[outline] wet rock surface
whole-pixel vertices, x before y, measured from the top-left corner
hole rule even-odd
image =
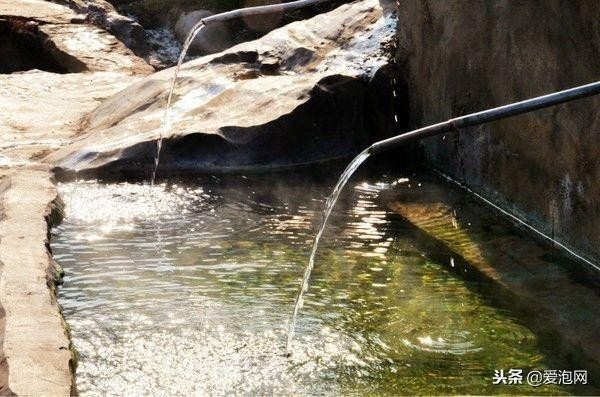
[[[393,73],[385,46],[391,40],[396,24],[395,16],[376,1],[366,0],[342,6],[331,12],[275,30],[257,41],[240,44],[224,52],[200,58],[184,65],[177,82],[171,115],[172,129],[166,133],[159,172],[194,171],[223,172],[245,170],[262,170],[293,166],[351,155],[373,140],[372,115],[367,103],[368,92],[375,88],[370,83],[378,73]],[[110,98],[87,116],[81,128],[84,133],[76,142],[48,156],[44,161],[58,165],[61,172],[120,172],[142,174],[150,170],[156,150],[156,143],[161,133],[167,92],[174,71],[170,69],[152,75]],[[393,120],[393,108],[380,109],[388,119]]]

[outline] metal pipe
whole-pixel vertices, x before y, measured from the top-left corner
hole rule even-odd
[[[447,121],[425,127],[374,143],[369,149],[370,153],[376,154],[403,144],[412,141],[440,134],[449,131],[465,127],[473,126],[500,119],[524,113],[555,105],[573,100],[595,95],[600,94],[600,81],[589,84],[546,95],[499,107],[451,119]]]
[[[331,0],[299,0],[291,2],[260,6],[249,7],[225,12],[206,17],[201,21],[206,25],[215,22],[220,22],[247,16],[258,15],[279,12],[283,13],[284,12],[329,1]]]

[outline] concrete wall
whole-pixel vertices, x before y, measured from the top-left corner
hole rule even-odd
[[[449,0],[409,0],[399,3],[398,56],[409,86],[411,124],[417,127],[460,115],[595,81],[600,79],[600,8],[596,0],[495,0],[483,1]],[[435,165],[465,182],[478,192],[520,215],[596,263],[600,263],[600,96],[570,103],[440,137],[428,139],[424,144],[426,154]]]

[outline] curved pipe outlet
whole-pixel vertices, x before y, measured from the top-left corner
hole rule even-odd
[[[600,80],[589,84],[542,96],[478,112],[455,118],[436,124],[415,130],[390,138],[375,143],[368,149],[371,154],[376,154],[391,149],[408,142],[444,133],[452,130],[456,130],[460,128],[479,125],[484,123],[517,115],[548,107],[570,101],[599,94],[600,92]]]
[[[201,22],[205,25],[216,22],[221,22],[233,19],[249,16],[265,14],[277,12],[284,12],[322,3],[330,1],[331,0],[299,0],[291,2],[270,5],[249,7],[216,14],[202,19]]]

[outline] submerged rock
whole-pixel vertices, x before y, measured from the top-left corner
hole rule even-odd
[[[391,133],[394,120],[390,80],[380,76],[393,73],[387,48],[391,44],[396,26],[395,13],[375,0],[364,0],[343,6],[305,21],[296,22],[271,32],[259,40],[238,45],[220,53],[202,57],[184,65],[177,83],[171,115],[172,129],[166,133],[159,171],[231,171],[273,169],[326,160],[353,154],[377,137]],[[169,69],[150,76],[108,99],[86,117],[81,127],[82,136],[78,141],[48,156],[45,161],[58,165],[58,170],[64,172],[119,172],[144,173],[150,171],[156,151],[156,143],[161,133],[168,88],[174,71]],[[389,103],[378,102],[377,109],[368,102],[374,89],[379,97],[390,98]]]

